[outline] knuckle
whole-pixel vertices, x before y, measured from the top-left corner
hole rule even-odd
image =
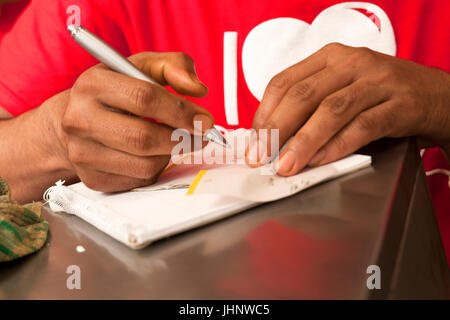
[[[352,48],[337,42],[333,42],[326,45],[320,50],[319,51],[323,52],[326,56],[326,62],[328,67],[335,65],[339,66],[346,62],[345,58],[347,57],[347,52]]]
[[[88,158],[89,158],[87,153],[80,146],[73,143],[69,143],[67,150],[69,160],[73,163],[79,165],[87,164],[89,162]]]
[[[88,115],[90,114],[89,110],[90,106],[93,106],[92,101],[85,99],[76,101],[74,106],[74,102],[70,102],[64,113],[64,114],[61,120],[61,127],[64,132],[71,134],[88,134],[95,130],[95,126],[92,120]]]
[[[370,116],[370,114],[366,113],[362,113],[355,119],[357,125],[361,131],[366,132],[376,132],[378,128],[378,123],[375,117]]]
[[[99,82],[96,80],[101,76],[97,74],[99,72],[97,68],[94,67],[87,70],[80,75],[75,82],[72,87],[71,92],[72,93],[76,95],[91,91]]]
[[[352,98],[348,95],[341,94],[337,94],[327,98],[322,102],[324,108],[330,113],[334,116],[340,116],[348,111],[349,108],[351,104]]]
[[[82,122],[76,108],[72,108],[69,104],[69,106],[64,113],[64,114],[61,121],[61,126],[64,132],[72,132],[79,128]]]
[[[286,88],[290,86],[291,82],[290,78],[284,73],[283,72],[274,76],[270,81],[267,87],[269,91],[276,93],[282,91]]]
[[[70,91],[70,96],[72,97],[76,96],[82,92],[84,91],[85,81],[83,80],[84,74],[83,74],[79,76],[79,77],[74,83]]]
[[[303,100],[307,100],[314,96],[315,91],[313,86],[309,82],[305,81],[302,81],[297,83],[290,88],[287,93],[288,96],[294,99]]]
[[[183,61],[187,63],[192,63],[194,62],[192,58],[187,54],[183,52],[174,52],[173,55],[175,58],[176,59]]]
[[[375,55],[374,51],[370,50],[369,48],[363,47],[359,47],[357,48],[353,48],[353,53],[349,56],[349,60],[352,61],[366,65],[370,63],[373,63],[374,58],[375,60]]]
[[[376,80],[376,84],[381,84],[387,81],[392,81],[395,72],[393,69],[389,64],[381,64],[383,65],[378,65],[378,69],[376,73],[373,78]]]
[[[338,155],[341,156],[345,154],[349,151],[349,147],[347,141],[339,135],[337,135],[333,140],[334,147],[337,152]]]
[[[152,147],[151,142],[151,135],[148,130],[147,130],[140,128],[136,128],[128,131],[126,135],[126,143],[131,146],[133,147],[133,149],[141,153],[145,153]]]
[[[321,49],[329,52],[335,52],[341,50],[345,47],[344,45],[338,42],[332,42],[327,44]]]
[[[83,92],[87,85],[87,83],[91,83],[90,82],[88,75],[87,77],[88,71],[86,71],[79,76],[73,85],[71,90],[71,94],[77,94],[81,92]]]
[[[382,85],[388,82],[392,81],[392,70],[389,68],[380,68],[377,73],[377,74],[367,81],[369,85],[375,85],[377,86]]]
[[[153,89],[149,86],[135,86],[130,90],[129,95],[129,97],[131,101],[136,108],[138,113],[143,113],[152,105],[151,103],[153,99]]]
[[[72,114],[69,110],[66,110],[66,111],[63,116],[61,122],[61,126],[62,130],[66,132],[70,132],[73,128],[74,118]]]
[[[403,74],[391,66],[388,66],[384,69],[383,74],[384,78],[383,81],[396,84],[396,88],[397,90],[402,92],[409,89],[409,86],[405,86],[404,84],[406,83],[404,80]]]

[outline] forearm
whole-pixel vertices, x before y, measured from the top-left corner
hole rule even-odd
[[[50,99],[40,107],[30,111],[14,119],[0,121],[0,175],[9,183],[14,199],[22,203],[42,199],[43,192],[57,180],[64,179],[71,182],[77,179],[73,169],[67,159],[58,131],[58,120],[62,115],[63,110],[68,98],[69,93],[65,92]]]
[[[431,104],[431,108],[426,119],[426,123],[428,123],[425,134],[419,136],[419,148],[434,147],[439,147],[443,152],[449,162],[450,160],[450,73],[440,70],[439,70],[442,80],[438,83],[441,85],[436,85],[436,90],[434,103]]]
[[[439,129],[442,133],[442,140],[437,144],[441,149],[449,162],[450,160],[450,73],[445,72],[445,76],[447,80],[447,84],[443,89],[443,97],[442,101],[443,107],[444,112],[440,115],[442,119],[441,125]]]

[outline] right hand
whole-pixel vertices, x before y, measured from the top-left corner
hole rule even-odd
[[[62,139],[67,151],[67,157],[80,179],[91,189],[106,192],[117,192],[151,184],[155,181],[170,160],[171,150],[178,142],[171,141],[171,135],[174,128],[183,128],[194,134],[193,120],[201,121],[203,132],[212,127],[214,122],[213,117],[204,109],[193,103],[158,86],[111,71],[102,63],[89,69],[80,76],[71,90],[69,101],[61,121]],[[180,94],[196,97],[201,97],[207,94],[207,87],[198,80],[192,59],[183,53],[156,53],[144,52],[129,58],[137,67],[163,86],[169,85]],[[160,122],[149,121],[143,118],[151,118]]]

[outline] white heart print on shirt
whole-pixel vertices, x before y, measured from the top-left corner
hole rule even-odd
[[[336,42],[355,47],[367,47],[373,50],[392,55],[396,55],[396,42],[392,25],[386,13],[378,6],[365,2],[346,2],[329,7],[320,13],[311,24],[295,18],[282,17],[266,21],[255,27],[248,35],[245,40],[242,51],[242,62],[245,79],[249,89],[256,98],[261,101],[266,87],[272,77],[289,67],[307,57],[329,43]]]

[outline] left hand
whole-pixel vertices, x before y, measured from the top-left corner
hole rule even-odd
[[[291,137],[294,137],[280,155],[278,173],[283,176],[294,175],[307,165],[320,165],[334,161],[355,151],[372,141],[385,137],[419,136],[424,142],[424,146],[446,146],[450,141],[450,75],[442,70],[426,67],[413,62],[379,53],[366,48],[356,48],[334,43],[326,46],[309,57],[275,76],[268,85],[261,103],[255,115],[253,125],[255,129],[279,129],[280,147]],[[252,163],[258,156],[247,151],[247,163]]]

